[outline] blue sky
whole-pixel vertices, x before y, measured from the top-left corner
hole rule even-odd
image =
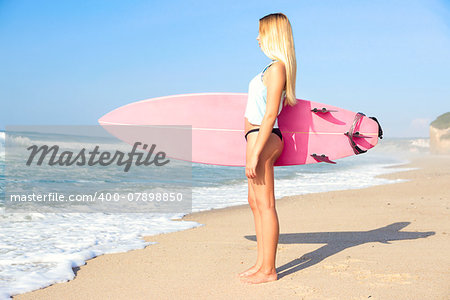
[[[249,82],[270,60],[258,48],[258,19],[269,13],[282,12],[288,16],[292,24],[298,65],[296,97],[321,102],[378,117],[383,126],[386,137],[428,137],[428,124],[443,112],[450,111],[450,2],[446,0],[383,0],[257,1],[90,1],[0,0],[0,130],[9,125],[97,124],[97,119],[109,111],[128,103],[149,98],[176,94],[210,92],[247,92]]]

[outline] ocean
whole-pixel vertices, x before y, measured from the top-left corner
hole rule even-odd
[[[203,225],[190,221],[173,221],[182,217],[184,213],[49,213],[32,212],[10,213],[5,208],[5,187],[7,181],[13,180],[20,185],[26,186],[26,179],[20,177],[10,178],[5,175],[5,132],[0,133],[0,298],[8,298],[12,295],[30,291],[75,278],[72,268],[83,265],[88,259],[107,253],[122,252],[143,248],[153,243],[143,241],[142,236],[179,231]],[[429,142],[427,138],[383,138],[376,147],[363,154],[338,160],[336,165],[323,163],[299,166],[275,167],[275,193],[276,199],[288,196],[322,192],[335,190],[356,189],[377,185],[394,183],[404,180],[391,180],[375,177],[379,175],[404,170],[401,165],[407,163],[407,155],[420,155],[429,152]],[[238,205],[247,204],[247,180],[243,167],[227,167],[202,164],[192,164],[192,211],[202,211]],[[52,183],[41,180],[39,184],[44,189]],[[83,181],[75,182],[79,188],[83,189]],[[91,176],[108,174],[88,174]],[[21,142],[19,136],[17,142]]]

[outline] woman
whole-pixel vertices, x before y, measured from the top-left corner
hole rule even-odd
[[[280,13],[267,15],[259,20],[259,34],[257,38],[260,48],[272,61],[264,70],[251,80],[249,85],[248,100],[245,115],[245,137],[247,141],[246,152],[246,175],[248,179],[248,199],[254,218],[257,240],[257,259],[255,265],[240,274],[241,280],[251,283],[259,283],[277,280],[275,261],[279,232],[278,216],[275,208],[274,185],[274,164],[283,151],[284,143],[281,132],[278,126],[277,117],[284,105],[295,105],[297,101],[295,96],[296,62],[294,44],[290,22],[284,14]]]

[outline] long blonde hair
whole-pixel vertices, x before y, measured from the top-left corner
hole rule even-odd
[[[297,102],[295,93],[296,77],[296,71],[297,67],[294,42],[291,25],[287,17],[281,13],[274,13],[265,16],[259,20],[259,29],[261,49],[267,56],[273,60],[280,60],[285,64],[286,72],[286,84],[285,88],[286,94],[286,99],[284,106],[289,105],[294,106]]]

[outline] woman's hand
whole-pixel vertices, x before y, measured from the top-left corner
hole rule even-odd
[[[255,178],[256,176],[256,168],[258,163],[259,157],[258,155],[251,155],[246,165],[246,176],[249,178]]]

